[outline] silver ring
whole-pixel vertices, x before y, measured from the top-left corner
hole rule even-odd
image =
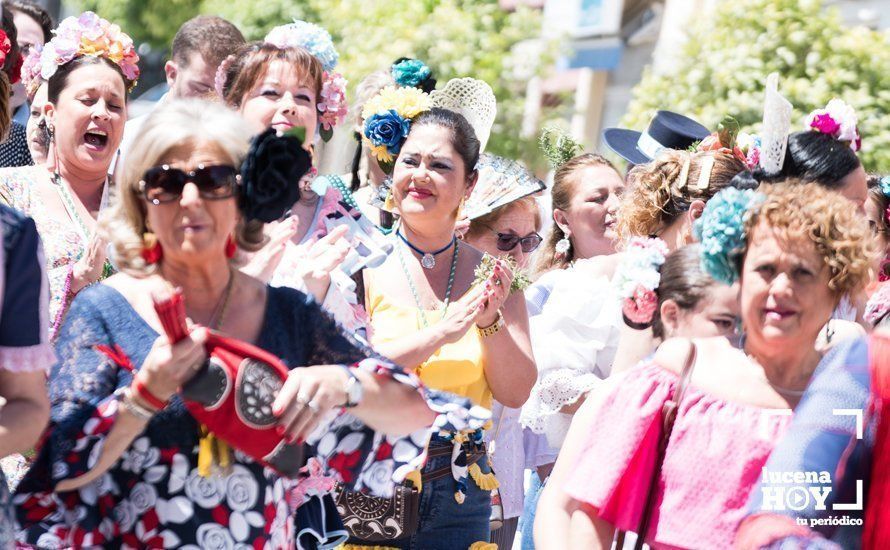
[[[309,400],[305,397],[299,394],[296,398],[297,403],[300,405],[305,407],[309,402]]]
[[[320,410],[320,408],[318,404],[311,400],[305,404],[312,411],[313,415],[315,415],[319,414]]]

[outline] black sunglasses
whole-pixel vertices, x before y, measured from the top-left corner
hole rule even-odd
[[[226,165],[219,165],[209,166],[199,165],[195,171],[187,172],[165,165],[150,168],[144,174],[140,184],[140,191],[148,202],[156,205],[175,201],[180,198],[186,183],[191,182],[197,186],[200,196],[205,199],[218,200],[229,198],[234,196],[241,178],[234,166]]]
[[[497,248],[501,251],[508,252],[514,249],[517,244],[520,244],[521,248],[524,253],[530,253],[537,249],[543,239],[538,233],[533,233],[524,237],[509,233],[500,233],[489,227],[485,226],[489,230],[497,234]]]

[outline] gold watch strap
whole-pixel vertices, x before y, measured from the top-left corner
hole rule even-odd
[[[481,337],[486,338],[498,333],[503,327],[504,325],[503,317],[499,311],[498,315],[494,323],[486,327],[482,328],[477,325],[476,328]]]

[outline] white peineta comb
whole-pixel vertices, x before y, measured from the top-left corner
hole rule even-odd
[[[491,88],[486,82],[472,78],[458,78],[450,80],[441,90],[435,90],[430,94],[432,106],[454,111],[464,116],[473,128],[476,135],[480,142],[480,152],[484,151],[497,113],[497,105],[496,98]]]
[[[783,166],[787,147],[787,138],[790,131],[793,108],[792,104],[778,92],[778,83],[779,77],[778,73],[771,73],[766,81],[763,120],[763,129],[761,135],[760,166],[768,174],[776,174],[780,172]]]

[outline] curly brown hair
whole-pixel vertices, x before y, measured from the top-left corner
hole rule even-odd
[[[764,224],[777,233],[781,238],[790,240],[805,239],[812,242],[830,272],[829,287],[837,297],[858,291],[870,281],[874,259],[877,253],[877,248],[865,218],[844,197],[815,183],[806,183],[792,179],[780,183],[762,186],[760,190],[765,199],[761,205],[752,211],[745,224],[746,241],[750,242],[750,237],[760,224]],[[746,244],[742,257],[748,252]]]
[[[629,190],[622,200],[617,217],[617,231],[621,240],[625,241],[634,236],[644,237],[658,234],[686,212],[694,200],[707,201],[722,189],[729,187],[734,177],[747,168],[743,162],[730,153],[722,151],[706,151],[693,153],[688,151],[664,150],[652,162],[634,167],[629,174]],[[706,188],[699,187],[699,180],[706,163],[710,164],[712,158],[713,163]],[[689,162],[688,175],[684,181],[680,181],[684,163]]]

